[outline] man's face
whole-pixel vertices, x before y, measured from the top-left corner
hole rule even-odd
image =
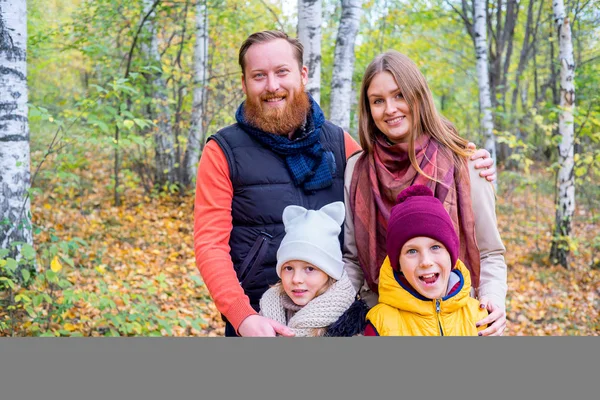
[[[308,98],[304,91],[304,86],[308,81],[308,70],[305,66],[300,69],[291,45],[285,39],[277,39],[270,42],[252,45],[248,50],[245,56],[246,65],[242,79],[242,87],[247,99],[246,104],[246,117],[259,128],[268,132],[284,135],[291,133],[303,123],[308,107]]]

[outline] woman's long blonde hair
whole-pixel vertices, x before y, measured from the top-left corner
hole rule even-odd
[[[380,72],[389,72],[394,78],[410,110],[412,118],[412,125],[409,132],[408,153],[411,164],[419,173],[435,181],[421,170],[416,160],[415,149],[415,139],[423,134],[429,135],[442,145],[442,149],[449,149],[452,153],[455,165],[459,171],[464,159],[473,153],[467,147],[468,141],[458,135],[458,131],[452,123],[440,115],[435,106],[432,94],[425,78],[413,61],[405,55],[395,51],[388,51],[377,56],[368,66],[364,74],[360,93],[359,108],[359,135],[360,143],[364,151],[368,153],[372,152],[376,135],[381,132],[376,126],[371,113],[367,91],[374,77]]]

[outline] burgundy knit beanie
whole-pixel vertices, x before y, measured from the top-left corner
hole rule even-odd
[[[391,210],[387,231],[386,248],[393,269],[400,271],[399,256],[402,248],[406,242],[413,238],[422,236],[432,238],[442,243],[446,248],[450,255],[453,269],[457,262],[459,250],[459,240],[450,217],[440,201],[426,185],[414,185],[405,189],[398,195],[396,204]]]

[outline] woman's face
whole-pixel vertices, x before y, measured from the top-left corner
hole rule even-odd
[[[412,121],[412,117],[408,106],[392,74],[386,71],[375,74],[367,90],[367,96],[372,117],[377,128],[393,143],[401,143],[408,142]]]

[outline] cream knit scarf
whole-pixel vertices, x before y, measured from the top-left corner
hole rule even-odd
[[[272,287],[265,292],[260,301],[260,314],[287,326],[293,330],[296,337],[314,336],[319,329],[326,328],[335,322],[348,309],[355,299],[355,291],[345,270],[340,280],[336,282],[324,293],[316,297],[304,306],[299,306],[294,303],[285,292],[281,284]]]

